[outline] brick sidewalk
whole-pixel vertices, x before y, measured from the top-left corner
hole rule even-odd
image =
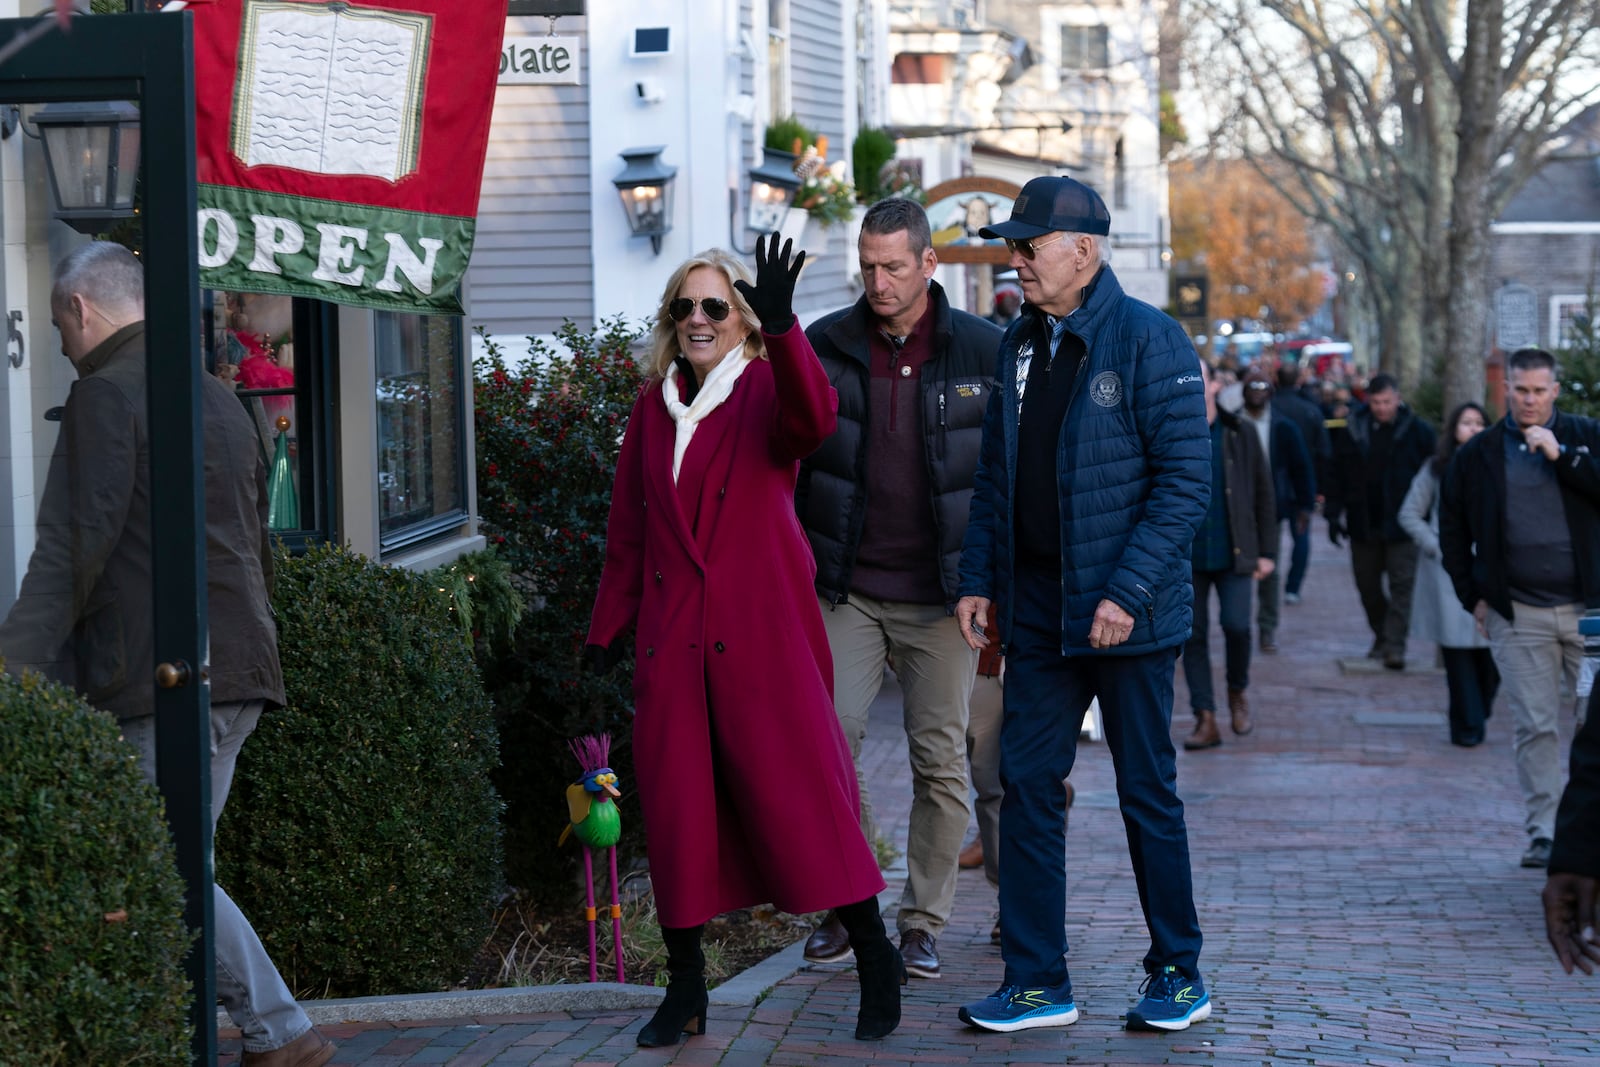
[[[1069,960],[1082,1019],[1073,1027],[997,1035],[963,1028],[954,1010],[997,986],[1002,963],[988,939],[996,902],[980,871],[962,872],[955,915],[939,942],[946,977],[908,986],[901,1029],[880,1044],[853,1041],[857,984],[853,968],[802,968],[751,1009],[711,1009],[710,1033],[665,1050],[639,1050],[633,1043],[643,1012],[563,1013],[431,1023],[323,1027],[342,1046],[334,1064],[398,1065],[759,1064],[963,1063],[1004,1064],[1592,1064],[1600,1061],[1600,979],[1563,976],[1544,942],[1538,896],[1543,874],[1517,867],[1524,841],[1506,711],[1490,719],[1487,744],[1465,751],[1447,743],[1442,674],[1428,670],[1346,676],[1336,660],[1363,654],[1369,643],[1344,552],[1331,551],[1319,528],[1303,605],[1284,608],[1277,657],[1255,657],[1250,690],[1258,729],[1215,750],[1178,757],[1205,948],[1201,962],[1216,1007],[1212,1019],[1173,1036],[1127,1033],[1120,1018],[1135,998],[1147,940],[1131,876],[1109,758],[1095,743],[1081,746],[1069,840]],[[896,715],[875,715],[868,765],[876,769],[874,802],[903,847],[910,784]],[[1180,670],[1173,736],[1180,741],[1190,726]],[[1434,651],[1413,642],[1411,662],[1426,666]],[[1213,635],[1213,658],[1220,688],[1220,635]]]

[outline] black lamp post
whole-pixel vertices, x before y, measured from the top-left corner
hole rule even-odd
[[[116,220],[133,217],[135,187],[139,169],[140,117],[138,109],[126,101],[52,102],[31,116],[44,145],[47,170],[56,205],[56,217],[81,232],[92,236],[107,230]]]
[[[626,149],[619,153],[627,164],[623,172],[612,180],[618,189],[632,235],[649,237],[654,253],[659,254],[663,237],[671,228],[673,182],[677,168],[662,163],[659,157],[665,146],[651,146]]]

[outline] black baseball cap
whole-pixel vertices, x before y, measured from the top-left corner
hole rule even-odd
[[[1110,215],[1104,201],[1094,189],[1072,178],[1064,176],[1047,176],[1029,180],[1015,200],[1009,220],[982,228],[979,232],[983,238],[1027,239],[1058,231],[1102,235],[1109,235]]]

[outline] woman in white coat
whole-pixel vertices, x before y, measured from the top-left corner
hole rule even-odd
[[[1446,468],[1459,446],[1487,427],[1487,414],[1478,404],[1469,402],[1453,410],[1439,439],[1438,455],[1419,470],[1398,513],[1398,522],[1419,547],[1409,635],[1439,644],[1448,683],[1450,741],[1458,746],[1471,747],[1484,741],[1484,722],[1489,716],[1500,679],[1485,639],[1472,615],[1463,609],[1441,561],[1438,508],[1439,488]]]

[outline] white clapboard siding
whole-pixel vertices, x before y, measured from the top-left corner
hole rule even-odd
[[[841,47],[843,21],[854,23],[854,6],[839,0],[790,0],[790,83],[794,113],[805,125],[828,138],[829,163],[849,157],[850,147],[844,136],[847,107],[855,107],[844,95],[845,65],[856,60]],[[816,242],[820,236],[825,243],[810,250],[820,257],[816,269],[808,269],[797,286],[796,307],[824,311],[854,303],[856,295],[847,284],[848,275],[855,270],[855,249],[849,246],[846,226],[842,223],[822,229],[814,225],[806,227],[807,242]]]

